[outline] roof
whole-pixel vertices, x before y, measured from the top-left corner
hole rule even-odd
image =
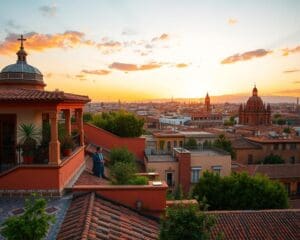
[[[14,102],[32,102],[36,103],[45,102],[81,102],[86,103],[90,101],[90,99],[86,96],[72,94],[68,93],[64,93],[63,91],[44,91],[32,89],[28,89],[18,88],[20,89],[12,88],[3,88],[5,89],[0,89],[0,103],[3,102],[7,103]]]
[[[245,138],[248,139],[250,141],[260,143],[300,143],[300,139],[299,137],[287,138],[275,138],[259,137],[249,137]]]
[[[285,178],[300,178],[300,164],[267,164],[265,165],[258,165],[256,166],[254,174],[258,173],[266,175],[270,178],[274,179]]]
[[[216,219],[216,224],[212,231],[212,239],[215,239],[218,234],[223,233],[223,238],[221,239],[228,240],[253,239],[258,240],[296,240],[300,239],[300,209],[295,209],[291,210],[273,210],[251,211],[228,211],[210,212],[218,217]]]
[[[123,206],[104,199],[94,193],[90,193],[82,195],[76,196],[72,201],[58,235],[57,240],[98,239],[145,239],[149,240],[153,239],[157,239],[159,230],[157,221],[152,218],[142,215],[135,211]]]
[[[260,149],[262,148],[259,144],[248,141],[244,138],[238,138],[233,140],[232,141],[232,147],[235,149]]]
[[[23,73],[29,73],[38,74],[42,75],[42,73],[36,68],[30,65],[23,61],[21,61],[14,64],[9,65],[3,68],[1,72],[2,73],[9,73],[11,72],[16,73],[14,72]]]

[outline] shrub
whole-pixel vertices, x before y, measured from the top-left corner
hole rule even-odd
[[[266,156],[263,161],[263,164],[283,164],[284,162],[284,161],[281,157],[277,155],[271,155],[273,154]]]
[[[136,168],[135,164],[131,163],[123,162],[116,162],[116,163],[110,166],[110,175],[112,179],[112,183],[116,185],[124,185],[129,184],[130,179],[134,178],[136,172]]]
[[[133,178],[129,179],[128,184],[131,185],[147,185],[148,183],[148,178],[144,176],[134,176]]]
[[[129,149],[126,148],[113,148],[110,153],[110,157],[109,165],[113,165],[118,162],[131,163],[135,163],[135,158],[134,154],[127,150]]]
[[[197,146],[197,142],[195,138],[189,138],[185,144],[184,143],[185,148],[190,149],[197,149],[198,145]]]
[[[54,216],[49,216],[51,215],[46,214],[45,210],[46,206],[46,200],[42,198],[38,198],[34,196],[25,200],[25,211],[23,215],[17,216],[13,216],[5,220],[2,225],[1,234],[6,238],[10,240],[37,240],[44,239],[48,231],[50,224],[54,222]]]

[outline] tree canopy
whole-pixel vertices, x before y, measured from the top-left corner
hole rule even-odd
[[[131,113],[123,111],[119,111],[117,112],[113,112],[105,113],[94,115],[91,121],[91,123],[98,127],[102,128],[121,137],[140,137],[143,132],[143,130],[144,120]]]
[[[235,153],[232,147],[231,141],[229,139],[228,140],[224,134],[220,134],[217,139],[213,142],[213,146],[217,148],[221,149],[231,154],[232,159],[233,158],[235,157]]]
[[[50,216],[45,212],[46,204],[46,200],[42,198],[38,198],[34,196],[31,198],[26,199],[25,204],[25,211],[23,215],[17,216],[13,216],[5,220],[5,221],[2,225],[1,234],[6,238],[10,240],[20,240],[18,239],[27,240],[39,240],[44,239],[48,231],[51,222],[53,223],[55,219],[54,216]]]
[[[185,148],[190,149],[197,149],[198,145],[197,146],[197,142],[195,138],[188,138],[188,139],[185,143],[185,145],[184,143]]]
[[[193,191],[193,196],[196,197],[201,201],[201,199],[206,198],[209,206],[211,210],[242,210],[275,209],[288,208],[288,195],[283,185],[277,181],[273,181],[264,176],[258,175],[252,177],[245,173],[234,173],[229,176],[222,177],[218,174],[208,172],[204,172],[202,177],[200,178]]]
[[[159,238],[161,240],[180,240],[184,239],[195,240],[206,240],[210,239],[210,234],[211,230],[215,223],[215,217],[211,215],[206,214],[200,211],[198,206],[190,205],[177,204],[172,207],[168,207],[166,210],[166,216],[161,219],[160,231]]]

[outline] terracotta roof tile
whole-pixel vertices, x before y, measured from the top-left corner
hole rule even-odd
[[[86,103],[90,101],[90,100],[87,96],[77,95],[69,93],[65,93],[62,91],[44,91],[32,89],[25,89],[19,88],[21,89],[11,88],[3,88],[5,89],[0,89],[0,102],[20,102],[18,101],[27,102],[37,102],[35,101],[44,102],[82,102]]]
[[[258,173],[266,175],[270,178],[272,179],[287,178],[300,178],[300,164],[269,164],[265,165],[257,165],[257,167],[255,170],[255,174]]]
[[[76,196],[72,201],[59,233],[57,239],[61,240],[66,239],[139,239],[158,239],[158,222],[152,219],[138,213],[133,210],[112,202],[103,199],[99,196],[93,193]]]
[[[215,239],[218,234],[222,233],[224,237],[223,239],[226,240],[254,239],[257,240],[296,240],[300,239],[300,209],[296,210],[275,210],[253,211],[226,211],[212,212],[217,218],[217,222],[212,232],[212,239]]]

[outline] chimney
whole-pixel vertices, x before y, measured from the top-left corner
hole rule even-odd
[[[190,189],[191,173],[191,153],[187,150],[182,148],[178,150],[176,154],[178,162],[178,171],[179,169],[178,177],[179,183],[182,187],[183,192],[186,194],[188,193]]]

